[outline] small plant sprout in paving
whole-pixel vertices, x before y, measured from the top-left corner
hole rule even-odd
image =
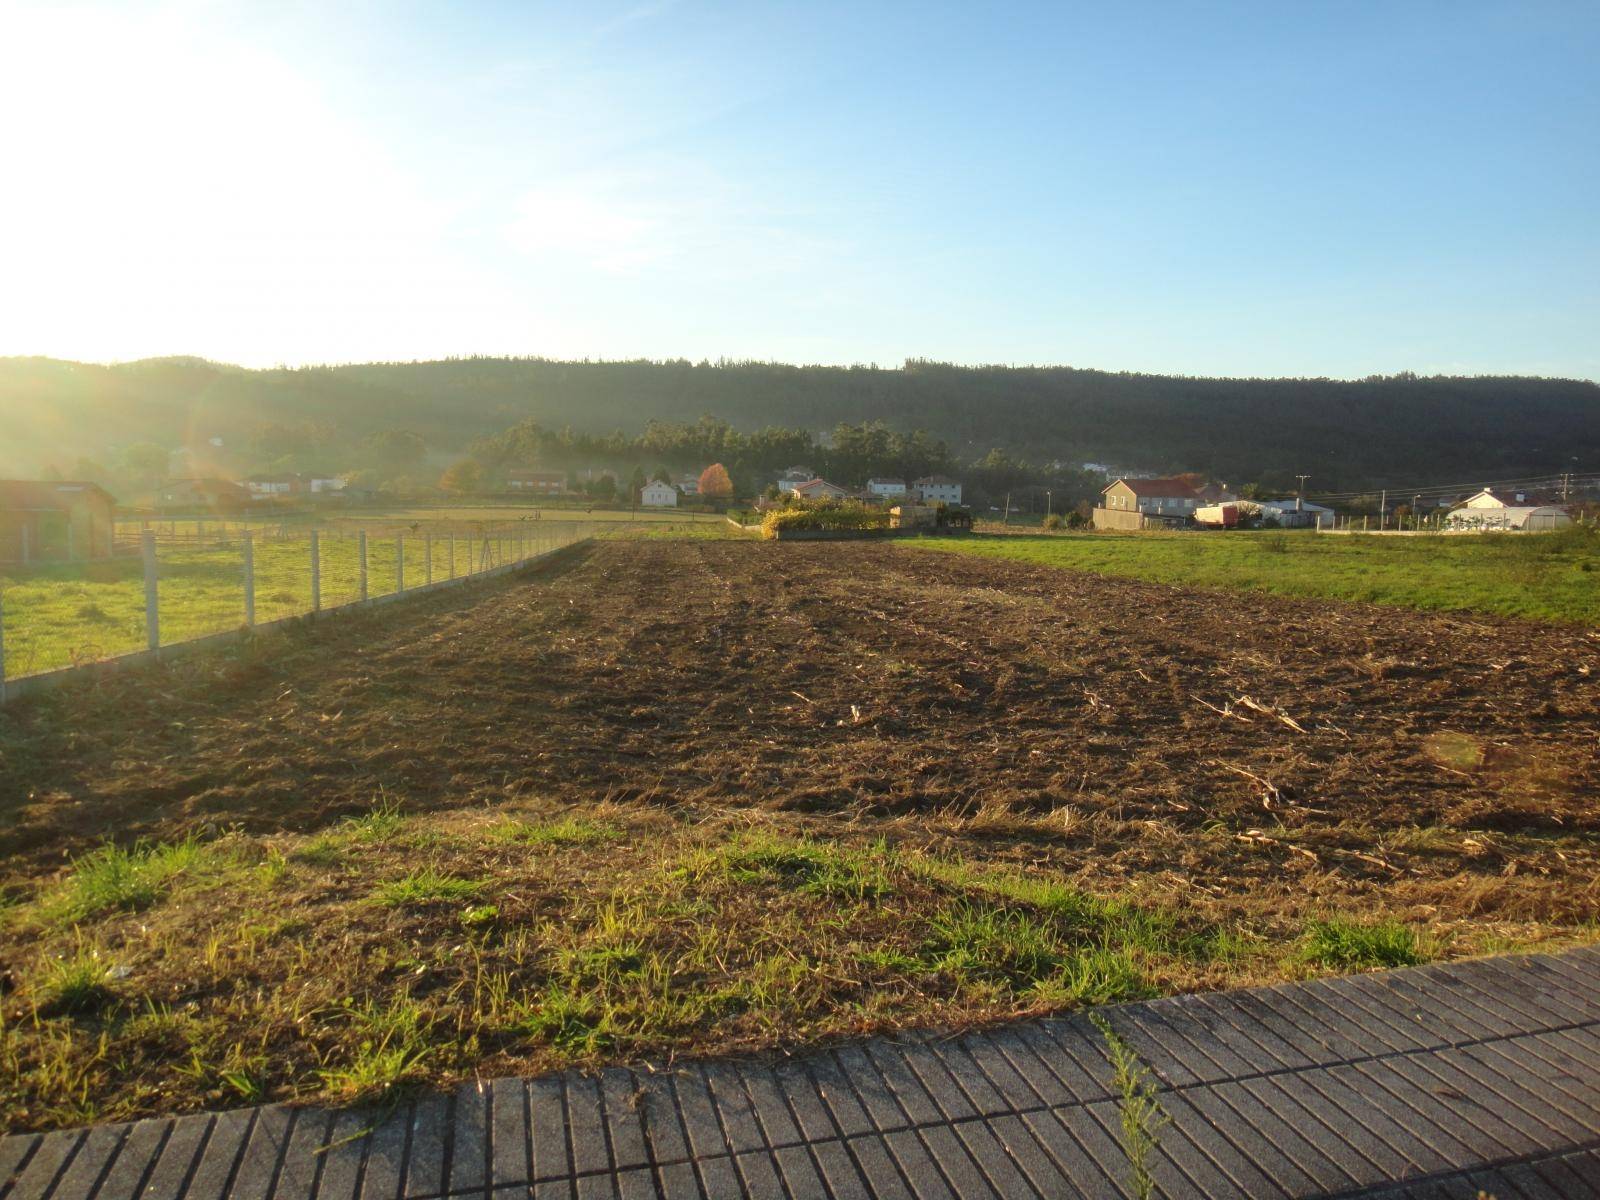
[[[1157,1147],[1161,1130],[1172,1121],[1159,1102],[1158,1091],[1152,1073],[1105,1017],[1098,1013],[1091,1013],[1090,1018],[1102,1035],[1113,1067],[1112,1084],[1117,1097],[1121,1147],[1127,1164],[1129,1188],[1136,1200],[1148,1200],[1155,1192],[1155,1182],[1151,1172],[1151,1159]]]

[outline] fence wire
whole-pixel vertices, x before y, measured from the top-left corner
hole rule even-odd
[[[440,522],[339,523],[315,530],[276,523],[188,520],[118,527],[110,559],[0,567],[0,682],[158,646],[164,646],[457,581],[532,559],[592,536],[603,526],[586,521]]]

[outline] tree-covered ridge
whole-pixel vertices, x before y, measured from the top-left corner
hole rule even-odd
[[[337,466],[375,433],[403,428],[418,433],[434,456],[457,456],[475,441],[527,422],[588,437],[645,437],[650,421],[682,426],[710,413],[746,438],[770,429],[819,433],[841,424],[881,423],[890,431],[924,430],[962,464],[997,448],[1035,463],[1092,461],[1156,471],[1194,470],[1233,481],[1311,472],[1316,489],[1555,471],[1600,461],[1600,388],[1588,381],[1511,377],[1422,377],[1406,374],[1357,380],[1192,378],[1062,367],[959,366],[912,359],[899,368],[807,366],[754,362],[564,362],[533,358],[466,358],[429,362],[247,370],[191,359],[164,359],[106,367],[39,359],[0,359],[0,405],[10,436],[0,448],[0,472],[26,473],[50,462],[65,470],[78,455],[101,460],[136,442],[178,447],[205,435],[243,448],[261,426],[318,427],[330,466]]]

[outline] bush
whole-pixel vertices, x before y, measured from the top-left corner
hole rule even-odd
[[[889,525],[889,513],[885,510],[852,502],[830,502],[818,504],[790,507],[770,512],[763,521],[763,532],[766,537],[775,537],[780,531],[811,530],[824,531],[847,530],[887,529]]]
[[[1062,529],[1066,526],[1066,522],[1061,515],[1052,513],[1045,518],[1043,522],[1043,529],[1051,531],[1058,531]]]

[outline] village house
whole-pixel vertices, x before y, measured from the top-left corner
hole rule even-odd
[[[1194,488],[1184,480],[1176,478],[1159,478],[1137,479],[1119,478],[1102,491],[1103,504],[1094,510],[1094,527],[1129,530],[1162,527],[1184,523],[1202,503]]]
[[[817,477],[809,468],[801,466],[787,468],[776,480],[776,485],[780,493],[791,493],[800,485],[811,481]]]
[[[903,479],[874,477],[867,480],[866,491],[869,497],[876,499],[883,499],[904,497],[907,493],[907,485]]]
[[[252,493],[236,483],[215,478],[168,480],[158,491],[157,500],[159,507],[175,509],[200,508],[217,511],[242,509],[252,502]]]
[[[646,507],[675,507],[678,503],[679,491],[673,484],[657,480],[653,480],[640,489],[640,504]]]
[[[850,494],[848,490],[823,479],[817,478],[800,484],[790,489],[796,497],[807,500],[824,500],[845,498]]]
[[[1333,528],[1336,515],[1335,510],[1297,498],[1259,501],[1263,519],[1275,520],[1284,528]]]
[[[911,495],[924,504],[937,504],[941,503],[959,506],[962,500],[962,486],[960,482],[943,475],[931,475],[914,480],[909,489]]]
[[[1445,528],[1456,531],[1546,531],[1568,527],[1572,524],[1571,516],[1560,506],[1537,503],[1539,497],[1525,490],[1485,488],[1467,499],[1447,514],[1444,521]]]
[[[0,562],[26,563],[39,561],[107,558],[113,554],[115,499],[101,487],[91,482],[0,481]]]
[[[537,495],[556,496],[564,494],[566,490],[566,476],[564,472],[523,469],[512,469],[507,474],[507,488],[512,491],[529,492]]]
[[[254,500],[267,500],[287,497],[306,490],[306,485],[300,476],[292,474],[257,474],[248,477],[241,482]]]
[[[699,475],[691,473],[686,473],[679,476],[676,481],[676,486],[683,495],[690,496],[699,495]]]

